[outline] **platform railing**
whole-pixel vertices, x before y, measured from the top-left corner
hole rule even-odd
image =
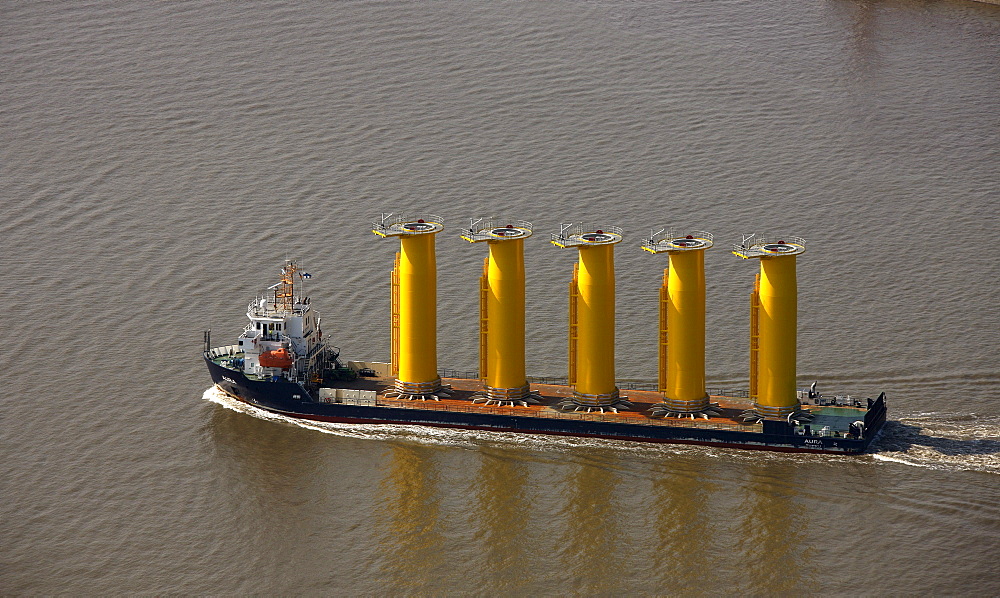
[[[494,229],[503,228],[510,226],[515,228],[524,229],[530,232],[533,226],[531,222],[522,220],[512,219],[500,216],[475,220],[477,219],[471,219],[470,226],[464,234],[471,240],[482,241],[496,238],[489,233]]]
[[[756,234],[746,236],[740,244],[732,244],[732,252],[754,257],[760,256],[757,254],[766,254],[761,248],[765,245],[783,242],[794,246],[798,246],[804,249],[806,245],[806,240],[800,237],[792,236],[786,236],[782,237],[774,236],[767,236]]]
[[[442,224],[444,221],[440,216],[431,214],[409,215],[402,215],[384,214],[380,220],[372,222],[371,225],[373,231],[384,232],[388,231],[392,226],[412,222],[422,221],[430,223]]]
[[[688,232],[682,234],[674,230],[658,231],[660,232],[652,231],[648,239],[643,239],[641,247],[651,250],[657,249],[659,243],[670,240],[683,238],[690,236],[696,239],[704,239],[714,244],[714,235],[706,231],[702,231],[696,230]]]
[[[560,245],[572,243],[571,237],[581,235],[585,233],[600,231],[620,237],[624,236],[623,228],[610,225],[584,228],[582,224],[573,224],[571,225],[564,225],[563,229],[558,233],[550,233],[550,240]]]

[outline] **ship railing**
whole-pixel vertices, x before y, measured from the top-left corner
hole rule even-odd
[[[547,408],[529,411],[525,408],[475,405],[451,405],[445,406],[438,402],[426,402],[388,399],[380,397],[376,399],[376,406],[386,407],[479,414],[484,414],[527,417],[537,417],[551,419],[606,422],[653,426],[680,427],[704,430],[719,430],[762,433],[762,424],[743,424],[735,422],[707,422],[703,420],[678,419],[670,418],[655,419],[646,417],[638,418],[620,414],[600,413],[565,412]]]
[[[233,343],[233,345],[211,348],[208,353],[210,358],[215,359],[221,357],[235,356],[239,352],[239,345]]]
[[[533,376],[528,376],[527,381],[532,384],[555,385],[559,385],[564,386],[568,385],[568,379],[565,377],[555,377]]]
[[[260,341],[275,342],[281,342],[286,343],[290,345],[292,339],[286,334],[282,332],[278,332],[266,333],[262,332],[260,336],[256,338]]]
[[[477,370],[461,370],[445,368],[438,368],[438,375],[440,378],[463,379],[476,380],[481,379]]]
[[[252,301],[248,302],[247,314],[252,317],[271,317],[279,315],[301,315],[310,309],[308,298],[303,298],[297,294],[292,298],[292,306],[291,310],[283,309],[279,309],[272,298],[264,294],[260,294]],[[260,305],[263,300],[263,307]]]
[[[632,390],[636,391],[659,392],[658,382],[619,380],[616,384],[619,389],[625,391]],[[477,370],[462,370],[446,368],[438,368],[438,375],[442,378],[477,380],[481,378]],[[748,390],[740,389],[706,388],[706,392],[712,396],[717,396],[750,399]],[[568,386],[568,379],[564,377],[542,376],[527,376],[527,382],[534,384],[564,386]]]
[[[658,383],[654,382],[617,381],[617,386],[620,390],[625,391],[631,390],[640,391],[647,391],[654,392],[658,391]]]
[[[749,399],[750,397],[748,389],[732,389],[710,388],[706,388],[706,392],[711,396],[717,396],[739,398]]]

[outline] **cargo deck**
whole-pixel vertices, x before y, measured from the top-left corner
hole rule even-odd
[[[209,362],[231,376],[220,375],[222,389],[241,399],[264,408],[306,418],[333,421],[338,418],[317,417],[320,413],[346,407],[387,408],[391,411],[404,410],[413,414],[403,419],[425,420],[417,412],[435,412],[474,416],[497,416],[512,422],[514,429],[518,419],[541,419],[635,426],[706,431],[724,431],[762,437],[766,435],[764,422],[744,423],[737,417],[754,404],[750,398],[733,394],[711,394],[711,402],[719,404],[719,416],[684,418],[650,416],[649,409],[662,401],[662,394],[651,390],[629,389],[621,392],[633,405],[632,409],[613,412],[559,410],[556,405],[572,395],[572,387],[562,384],[533,382],[530,387],[541,399],[540,403],[523,406],[490,405],[471,402],[475,394],[483,389],[483,381],[469,377],[442,377],[442,383],[448,387],[451,397],[441,397],[437,400],[410,400],[383,396],[394,388],[395,377],[385,376],[362,376],[355,379],[326,383],[310,392],[297,385],[291,387],[303,389],[296,399],[281,407],[269,406],[233,390],[241,384],[228,384],[226,378],[242,377],[238,371],[230,369],[232,361],[242,357],[232,346],[217,349],[205,357]],[[805,438],[859,440],[852,434],[851,424],[860,421],[872,424],[868,407],[855,397],[819,397],[803,400],[802,408],[815,415],[811,424],[788,426],[787,434]],[[395,417],[387,417],[387,421],[406,423]],[[442,374],[456,375],[455,370],[442,370]],[[272,385],[271,381],[253,381],[257,384]],[[625,387],[641,384],[622,382]],[[298,412],[316,411],[313,415]],[[311,403],[313,408],[304,408]]]
[[[523,406],[504,406],[475,404],[471,402],[472,396],[483,388],[482,381],[465,378],[442,378],[442,383],[451,386],[452,397],[426,401],[385,398],[381,394],[392,389],[395,379],[388,377],[374,377],[330,385],[335,388],[369,390],[377,392],[375,406],[500,415],[519,417],[531,417],[673,427],[683,427],[712,430],[725,430],[763,434],[763,423],[745,424],[736,419],[739,414],[753,406],[753,402],[746,398],[713,394],[710,399],[722,409],[722,417],[696,418],[653,418],[646,412],[662,400],[662,395],[656,391],[638,390],[622,390],[623,395],[634,405],[632,410],[613,412],[567,412],[555,408],[556,404],[572,395],[571,386],[533,383],[530,387],[542,397],[542,404]],[[867,411],[864,407],[802,405],[817,416],[811,425],[794,426],[795,434],[819,436],[848,437],[851,423],[864,419]]]

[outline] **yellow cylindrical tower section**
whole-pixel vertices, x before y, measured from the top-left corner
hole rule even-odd
[[[665,292],[661,291],[660,353],[661,357],[660,389],[664,394],[664,402],[656,411],[680,416],[698,414],[711,417],[717,410],[710,402],[705,385],[705,308],[706,300],[704,262],[704,251],[712,247],[714,240],[710,233],[697,231],[683,237],[669,232],[664,235],[662,230],[643,242],[643,249],[652,253],[668,253],[669,261],[664,277]]]
[[[571,321],[574,316],[573,304],[575,303],[575,321],[570,322],[570,327],[576,331],[575,339],[571,333],[571,356],[575,358],[575,381],[573,398],[560,404],[563,409],[611,409],[628,408],[631,404],[621,399],[615,378],[615,288],[614,245],[622,241],[622,230],[616,227],[584,230],[579,227],[570,233],[570,225],[564,225],[561,233],[552,235],[552,243],[558,247],[579,249],[575,287],[571,288]]]
[[[615,376],[615,294],[614,245],[579,246],[577,325],[577,349],[576,392],[583,397],[610,397],[616,393]]]
[[[424,384],[438,381],[436,357],[436,262],[434,233],[400,237],[399,286],[399,368],[398,379],[407,383]]]
[[[704,253],[700,251],[686,252],[673,252],[669,253],[667,330],[669,334],[667,353],[667,383],[665,391],[666,398],[692,410],[702,409],[709,403],[705,388],[705,294]]]
[[[394,297],[393,332],[394,368],[397,372],[395,391],[386,394],[408,399],[437,399],[441,393],[441,382],[437,372],[436,349],[436,292],[437,284],[435,246],[435,235],[443,229],[440,218],[428,215],[421,218],[394,217],[390,214],[383,214],[381,221],[373,223],[372,231],[381,237],[400,237],[400,250],[397,256],[397,264],[393,273]]]
[[[760,275],[758,324],[759,328],[757,384],[758,388],[757,405],[764,414],[773,413],[779,415],[799,407],[796,391],[797,292],[795,255],[776,257],[761,257],[760,262]]]
[[[735,246],[733,253],[742,258],[759,258],[761,263],[757,287],[751,297],[751,334],[751,393],[755,403],[753,411],[760,417],[784,418],[800,410],[796,389],[797,301],[796,256],[805,251],[805,241],[795,236],[771,243],[759,236],[748,236],[740,246]]]
[[[527,385],[525,370],[525,277],[523,253],[523,238],[489,242],[487,313],[489,325],[487,337],[487,386],[494,389],[521,389]]]
[[[481,341],[481,362],[486,368],[480,375],[485,381],[485,390],[473,402],[523,404],[536,401],[530,390],[525,371],[525,275],[523,251],[524,239],[531,236],[532,230],[529,222],[499,218],[473,220],[469,229],[461,237],[472,243],[487,242],[489,250],[482,287],[481,310],[481,329],[486,329]]]

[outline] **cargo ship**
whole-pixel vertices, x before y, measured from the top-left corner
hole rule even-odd
[[[525,305],[523,241],[532,236],[531,222],[499,218],[471,220],[461,239],[489,247],[480,281],[479,370],[471,373],[437,368],[436,279],[435,238],[444,228],[440,217],[383,215],[370,227],[377,236],[401,241],[391,276],[391,357],[385,362],[346,360],[323,335],[320,316],[303,290],[308,275],[293,261],[284,262],[278,283],[257,295],[247,306],[248,323],[235,344],[214,347],[206,330],[203,356],[217,389],[238,400],[284,416],[314,421],[365,424],[396,424],[792,452],[858,454],[866,451],[887,420],[885,392],[873,398],[822,394],[816,387],[798,388],[795,373],[796,309],[795,257],[805,251],[805,241],[796,237],[769,240],[758,235],[745,236],[731,251],[740,258],[760,260],[760,270],[750,296],[750,384],[747,390],[713,390],[705,387],[705,291],[703,254],[715,244],[710,233],[652,231],[640,247],[652,254],[669,254],[659,295],[659,381],[647,384],[621,383],[614,378],[614,246],[624,238],[619,227],[566,225],[550,237],[551,244],[579,254],[569,282],[568,376],[559,379],[530,377],[525,374]]]

